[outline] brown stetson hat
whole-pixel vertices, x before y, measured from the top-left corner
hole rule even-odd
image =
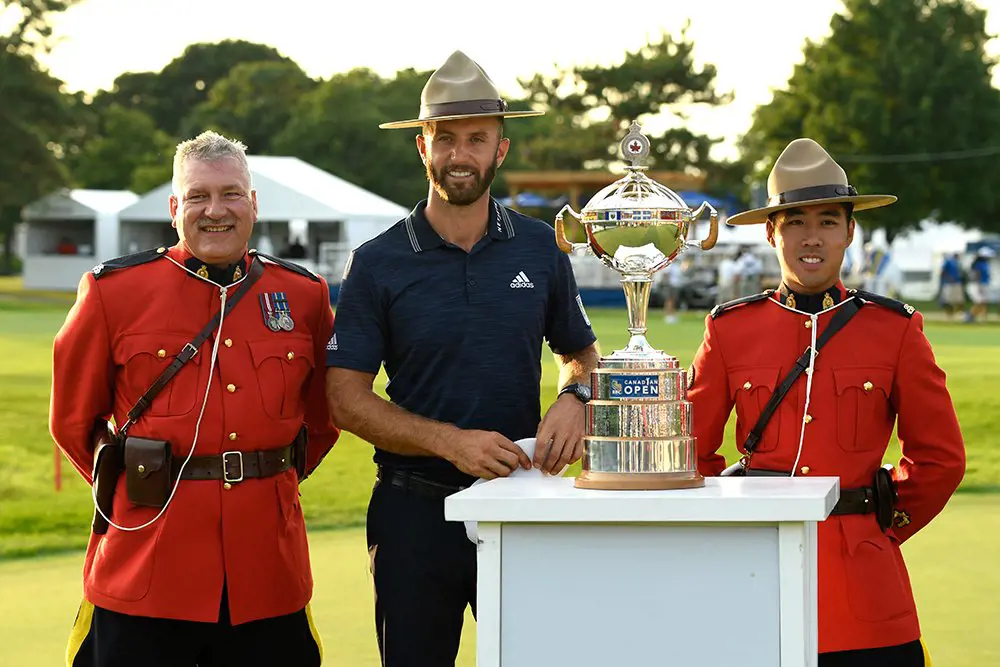
[[[791,142],[779,156],[768,178],[768,205],[731,216],[727,220],[728,224],[737,225],[758,224],[766,222],[770,214],[781,210],[827,203],[852,203],[855,211],[877,208],[889,205],[896,201],[898,197],[891,195],[859,195],[854,187],[849,185],[846,173],[818,143],[809,138],[800,138]]]
[[[455,51],[442,66],[432,73],[422,91],[419,115],[416,119],[389,122],[378,125],[382,129],[393,129],[418,127],[429,121],[453,120],[474,117],[495,117],[514,118],[543,115],[541,111],[510,111],[495,85],[480,66],[461,51]]]

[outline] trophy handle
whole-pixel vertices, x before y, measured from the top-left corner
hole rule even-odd
[[[704,239],[700,241],[687,241],[685,245],[688,247],[696,247],[702,250],[708,250],[712,248],[716,245],[718,238],[718,212],[707,202],[703,202],[696,210],[692,212],[691,221],[694,222],[699,219],[703,211],[707,208],[710,212],[710,228],[708,236]]]
[[[572,243],[566,237],[563,216],[567,213],[579,223],[583,224],[580,215],[574,211],[570,205],[566,204],[555,217],[554,225],[556,242],[560,250],[567,254],[570,254],[575,251],[589,248],[588,243]]]

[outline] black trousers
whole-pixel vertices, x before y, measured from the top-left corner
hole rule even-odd
[[[844,651],[820,654],[818,663],[819,667],[925,667],[924,650],[920,640],[904,644],[886,647],[867,649]]]
[[[374,583],[376,632],[383,667],[444,667],[454,665],[459,646],[466,606],[471,605],[474,614],[476,609],[476,546],[467,538],[463,523],[445,521],[444,500],[404,491],[377,482],[370,501],[367,517],[367,539]]]
[[[306,609],[289,615],[259,620],[235,626],[231,624],[226,593],[224,589],[218,624],[126,615],[91,605],[85,600],[78,613],[67,656],[67,664],[71,667],[257,667],[318,667],[321,663],[321,650],[319,640]]]

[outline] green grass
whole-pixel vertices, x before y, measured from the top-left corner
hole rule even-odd
[[[945,667],[977,667],[1000,664],[1000,649],[989,628],[995,627],[995,602],[1000,596],[1000,580],[995,573],[995,554],[1000,553],[1000,534],[986,529],[1000,512],[1000,495],[964,495],[955,497],[936,521],[903,546],[918,604],[923,634],[936,666]],[[81,596],[81,553],[16,560],[0,565],[0,637],[11,638],[0,642],[0,665],[7,667],[30,667],[61,664],[68,634]],[[376,667],[378,663],[365,537],[362,528],[311,533],[310,542],[315,584],[312,608],[325,648],[325,664],[341,667]],[[475,626],[468,614],[458,663],[459,667],[474,667]],[[742,628],[719,628],[720,636],[737,638]],[[556,637],[553,641],[580,641],[580,637]]]
[[[52,339],[65,315],[66,307],[29,301],[0,299],[0,420],[0,559],[78,548],[86,545],[92,513],[88,488],[64,459],[63,464],[63,488],[54,492],[54,448],[47,429]],[[1000,384],[1000,326],[993,324],[970,325],[932,321],[926,327],[940,363],[946,370],[968,448],[968,471],[961,490],[984,491],[1000,489],[1000,449],[994,446],[995,435],[1000,429],[1000,397],[994,389]],[[313,529],[362,525],[374,474],[370,446],[346,432],[318,470],[302,487],[308,525]],[[678,324],[666,325],[655,311],[650,316],[649,339],[657,346],[675,355],[686,367],[700,343],[704,325],[702,313],[685,313]],[[624,311],[593,308],[589,313],[606,354],[627,341]],[[547,356],[544,365],[542,401],[547,405],[555,393],[557,374],[554,362]],[[891,449],[886,460],[895,461],[899,451]],[[735,450],[730,443],[725,451],[731,460]],[[573,466],[567,474],[574,475],[579,468]]]

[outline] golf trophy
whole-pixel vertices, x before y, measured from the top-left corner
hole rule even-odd
[[[626,347],[601,358],[591,377],[592,400],[586,406],[585,448],[581,473],[576,479],[576,488],[619,490],[692,488],[705,485],[697,469],[696,439],[691,435],[692,405],[686,399],[686,373],[675,358],[650,346],[645,336],[650,293],[654,274],[675,261],[680,253],[691,248],[712,249],[718,238],[718,212],[705,201],[693,212],[676,193],[646,176],[641,163],[649,156],[650,144],[635,121],[619,146],[623,157],[630,165],[625,176],[598,192],[578,214],[568,204],[555,217],[556,242],[563,252],[589,251],[620,274],[627,307],[631,337]],[[697,221],[705,209],[710,210],[710,232],[703,241],[686,240],[691,223]],[[568,213],[581,223],[586,233],[586,244],[567,241],[563,217]]]

